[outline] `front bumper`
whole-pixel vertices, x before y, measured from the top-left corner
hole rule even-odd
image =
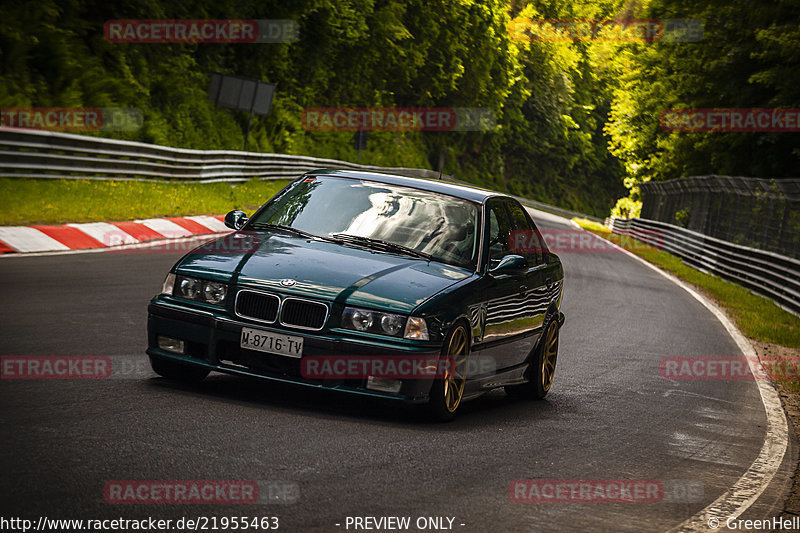
[[[243,349],[239,345],[242,327],[248,327],[278,333],[303,337],[303,356],[342,355],[395,356],[438,356],[440,349],[434,346],[393,345],[381,340],[356,339],[343,337],[330,332],[302,332],[232,318],[222,310],[218,312],[191,308],[156,298],[148,306],[148,355],[152,358],[160,358],[208,368],[215,371],[311,387],[416,403],[427,403],[433,379],[404,379],[400,391],[395,393],[366,389],[366,379],[330,380],[305,379],[301,374],[301,359]],[[159,335],[184,341],[185,355],[178,354],[160,349],[157,340]]]

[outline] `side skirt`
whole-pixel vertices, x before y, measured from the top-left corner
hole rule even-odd
[[[528,368],[528,363],[524,363],[492,375],[468,380],[465,386],[463,401],[477,397],[490,390],[508,385],[516,385],[524,383],[528,381],[524,374]]]

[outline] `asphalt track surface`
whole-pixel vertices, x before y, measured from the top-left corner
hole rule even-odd
[[[561,253],[565,269],[564,324],[554,387],[544,402],[517,402],[498,390],[464,405],[452,424],[425,423],[416,413],[388,403],[213,374],[199,386],[180,385],[155,376],[145,361],[146,305],[179,253],[144,253],[134,251],[0,258],[0,355],[111,355],[116,374],[101,380],[0,380],[0,516],[7,518],[160,518],[246,516],[278,516],[281,531],[346,531],[347,516],[409,516],[413,524],[418,517],[452,517],[454,531],[662,531],[672,528],[713,501],[735,483],[755,459],[764,441],[766,416],[754,381],[670,380],[662,378],[658,366],[665,356],[738,356],[737,346],[719,322],[696,300],[665,278],[623,253]],[[294,502],[246,505],[115,505],[104,502],[103,486],[111,480],[255,480],[262,484],[278,481],[299,489]],[[509,484],[516,479],[608,480],[623,479],[659,480],[669,486],[694,487],[680,502],[634,503],[517,503],[509,498]],[[762,518],[779,513],[797,448],[792,442],[781,472],[745,517]],[[540,227],[567,229],[564,219],[536,212]]]

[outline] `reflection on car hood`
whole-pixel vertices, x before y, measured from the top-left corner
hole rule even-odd
[[[466,269],[357,247],[266,232],[240,232],[230,234],[205,244],[185,256],[176,267],[179,273],[236,283],[241,286],[361,306],[407,313],[433,295],[453,284],[470,276],[472,272]],[[279,282],[285,279],[295,280],[295,286],[285,287]]]

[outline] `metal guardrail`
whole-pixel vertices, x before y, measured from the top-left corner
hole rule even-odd
[[[283,179],[294,178],[309,170],[332,167],[354,170],[379,171],[415,177],[438,178],[440,174],[434,170],[399,167],[377,167],[330,159],[289,155],[217,150],[208,151],[173,148],[144,143],[43,131],[0,128],[0,175],[7,177],[77,179],[122,179],[146,181],[178,180],[203,183],[223,181],[236,182],[253,178],[268,179]]]
[[[639,185],[643,202],[641,218],[678,225],[694,231],[730,242],[773,252],[800,259],[800,178],[771,179],[710,175],[689,177],[660,182],[647,182]]]
[[[199,183],[222,182],[241,182],[252,178],[267,179],[292,179],[308,171],[321,168],[333,168],[382,172],[421,178],[436,179],[440,177],[438,171],[401,167],[384,167],[364,165],[330,159],[301,156],[236,151],[179,149],[144,143],[45,131],[0,128],[0,176],[24,178],[85,179],[102,179],[152,181],[172,180]],[[598,218],[527,199],[518,198],[524,205],[570,218],[578,216],[600,222]],[[442,179],[452,182],[472,186],[476,186],[443,174]]]
[[[771,299],[782,308],[800,316],[800,260],[775,253],[756,249],[728,242],[677,226],[657,221],[637,218],[631,219],[618,219],[612,218],[609,222],[609,226],[614,234],[629,235],[643,242],[681,257],[685,263],[704,272],[709,272],[745,287],[755,293]]]

